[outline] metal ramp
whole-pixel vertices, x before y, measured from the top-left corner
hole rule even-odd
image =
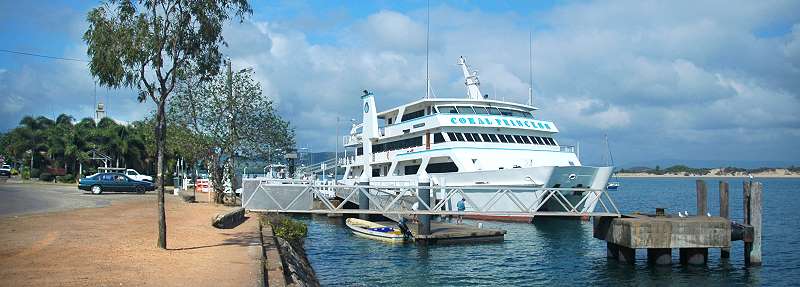
[[[243,184],[242,205],[245,209],[260,212],[293,213],[311,213],[324,214],[328,213],[349,214],[380,214],[394,219],[404,215],[413,215],[426,214],[431,215],[522,216],[526,217],[547,216],[574,217],[599,216],[620,217],[620,213],[606,189],[562,188],[471,187],[447,186],[395,186],[327,185],[258,179],[245,179]],[[454,211],[446,205],[457,196],[465,198],[468,210],[464,212]],[[368,209],[344,209],[345,204],[349,202],[357,204],[363,195],[369,199],[370,205]],[[419,197],[419,189],[431,189],[430,193],[434,195],[429,206]],[[502,199],[513,203],[513,208],[499,209],[495,206]],[[473,198],[478,189],[490,198],[478,201]],[[547,203],[551,206],[558,206],[561,210],[544,210]],[[335,204],[330,200],[334,197],[342,198],[342,202]],[[568,200],[570,196],[580,199],[575,202]],[[418,202],[418,207],[415,211],[411,206]],[[315,209],[314,200],[321,202]]]

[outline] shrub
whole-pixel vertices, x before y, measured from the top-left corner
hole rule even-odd
[[[42,181],[52,181],[54,180],[54,176],[52,174],[44,172],[39,175],[39,180]]]
[[[307,235],[307,225],[304,223],[299,221],[293,220],[288,217],[281,215],[269,215],[267,218],[268,222],[272,227],[273,231],[275,235],[286,240],[290,242],[301,242]]]
[[[75,182],[75,178],[74,177],[72,174],[67,174],[65,175],[56,177],[57,181],[63,183],[73,183]]]
[[[12,168],[10,171],[11,175],[18,175],[19,173],[19,172],[16,168]]]
[[[29,180],[31,178],[29,169],[26,168],[22,170],[21,175],[22,179],[27,180]]]

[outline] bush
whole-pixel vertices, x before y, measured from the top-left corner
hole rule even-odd
[[[75,182],[75,178],[74,177],[72,174],[67,174],[65,175],[56,177],[57,181],[63,183],[73,183]]]
[[[21,175],[22,179],[27,180],[29,180],[31,178],[29,169],[26,168],[22,170]]]
[[[19,173],[19,172],[16,168],[12,168],[10,171],[11,175],[18,175]]]
[[[302,222],[294,220],[282,215],[268,215],[267,218],[268,222],[272,228],[275,235],[288,241],[296,243],[302,241],[307,235],[307,225]]]
[[[44,172],[39,175],[39,180],[42,181],[52,181],[54,180],[54,176],[52,174]]]

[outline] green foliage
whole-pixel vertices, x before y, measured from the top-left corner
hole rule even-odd
[[[170,102],[169,115],[170,121],[180,128],[176,135],[196,140],[190,141],[175,141],[176,147],[186,154],[206,153],[217,150],[207,163],[215,187],[223,187],[223,174],[229,174],[231,182],[235,182],[233,172],[217,172],[221,170],[229,171],[234,169],[234,158],[262,156],[272,157],[276,150],[283,150],[294,145],[293,132],[288,122],[283,120],[275,111],[270,100],[262,94],[260,84],[255,79],[252,69],[243,69],[234,73],[230,71],[228,75],[219,75],[205,81],[198,75],[186,73],[181,79],[176,96]],[[223,198],[217,197],[217,203]]]
[[[21,172],[21,176],[23,180],[29,180],[31,178],[30,171],[28,168],[24,168]]]
[[[139,122],[134,122],[127,126],[118,124],[109,118],[105,118],[96,123],[92,118],[85,118],[73,125],[73,116],[60,114],[55,121],[44,117],[35,118],[28,116],[24,117],[18,126],[4,135],[1,141],[4,143],[2,152],[12,161],[24,163],[26,167],[30,167],[32,156],[34,169],[31,176],[38,179],[41,170],[50,167],[66,168],[67,173],[78,174],[79,164],[83,163],[85,170],[89,169],[92,163],[103,164],[89,159],[93,151],[109,156],[113,164],[119,163],[120,166],[132,168],[144,173],[148,171],[148,162],[153,162],[153,153],[147,153],[147,145],[144,139],[153,133],[153,129],[138,129]]]
[[[10,171],[11,175],[18,175],[19,173],[18,169],[14,168],[13,167]]]
[[[39,180],[41,181],[45,181],[49,182],[54,180],[55,177],[51,174],[46,172],[44,172],[39,175]]]
[[[64,183],[74,183],[75,181],[75,179],[73,175],[71,174],[67,174],[63,176],[59,176],[55,179],[59,182]]]
[[[275,235],[290,242],[301,242],[307,235],[307,226],[304,222],[297,221],[282,215],[270,215],[265,218],[270,226],[271,226]]]

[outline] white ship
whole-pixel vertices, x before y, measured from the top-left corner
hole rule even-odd
[[[344,138],[346,155],[339,163],[346,168],[341,183],[348,184],[369,181],[371,185],[416,185],[418,177],[428,175],[433,185],[473,187],[466,190],[470,199],[481,205],[481,201],[489,201],[498,187],[577,188],[605,189],[613,168],[582,166],[574,147],[560,145],[555,137],[559,130],[553,122],[540,119],[533,114],[538,109],[529,105],[488,99],[482,95],[476,70],[471,72],[462,56],[458,61],[465,78],[466,98],[427,98],[378,112],[374,95],[366,91],[362,97],[363,123],[353,125],[349,135]],[[512,200],[500,200],[492,205],[492,210],[514,210]],[[539,190],[516,195],[531,200],[536,200]],[[594,204],[581,207],[583,211],[593,212]],[[561,211],[557,205],[545,204],[552,211]],[[474,187],[487,187],[483,191]],[[581,195],[575,194],[576,202]]]

